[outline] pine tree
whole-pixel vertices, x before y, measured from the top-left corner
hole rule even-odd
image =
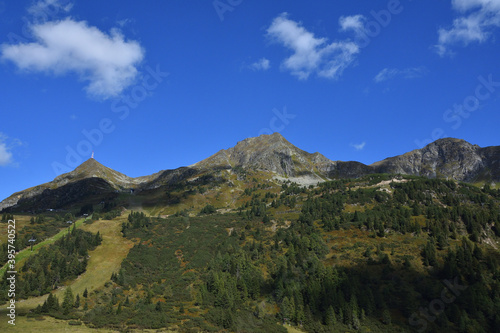
[[[68,287],[65,292],[64,296],[63,305],[62,303],[63,314],[67,315],[73,307],[74,305],[74,296],[72,292],[71,287]]]
[[[47,313],[49,312],[48,299],[52,297],[50,296],[53,294],[49,294],[49,296],[44,302],[40,310],[41,310],[41,313]]]
[[[339,317],[339,322],[343,322],[344,321],[344,317],[342,307],[341,309],[340,307],[339,312],[338,319]]]
[[[88,297],[88,291],[86,287],[83,293],[83,297],[86,298]]]
[[[336,324],[336,317],[335,312],[332,306],[328,306],[330,307],[327,309],[325,320],[325,324],[328,326],[332,326]]]
[[[382,320],[384,324],[389,325],[390,325],[392,320],[391,319],[391,315],[388,309],[385,309],[382,314]]]
[[[96,246],[101,244],[102,240],[102,237],[99,231],[98,231],[96,235],[95,236],[94,245],[96,245]]]
[[[55,311],[59,311],[60,308],[58,299],[54,294],[50,293],[46,301],[47,305],[46,309],[48,310],[44,312]],[[44,305],[45,307],[45,304]]]
[[[80,306],[80,298],[79,294],[77,294],[74,305],[75,308],[79,308]]]
[[[36,289],[38,291],[38,295],[40,295],[44,294],[47,286],[47,280],[44,271],[42,270],[39,275],[38,278]]]
[[[302,303],[299,303],[296,307],[296,315],[295,313],[296,323],[300,325],[301,325],[304,323],[305,319],[304,307]]]
[[[353,322],[352,324],[355,330],[359,330],[361,328],[361,324],[359,318],[357,316],[353,316]]]
[[[292,303],[288,297],[285,297],[282,302],[281,307],[281,314],[284,320],[290,320],[292,317],[295,311],[294,307],[292,307]]]
[[[429,265],[433,266],[437,264],[436,251],[435,243],[434,243],[432,239],[433,238],[429,239],[422,252],[422,255],[424,259],[424,265],[428,266]]]
[[[124,279],[124,275],[123,270],[120,269],[120,270],[117,277],[117,282],[118,284],[123,286],[125,283]]]

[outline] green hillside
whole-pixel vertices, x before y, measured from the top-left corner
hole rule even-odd
[[[122,195],[108,207],[132,206],[142,211],[127,210],[110,222],[117,226],[108,242],[123,241],[131,246],[118,269],[109,271],[104,284],[83,295],[84,286],[75,277],[65,282],[66,288],[22,310],[30,318],[56,317],[91,327],[123,331],[147,329],[187,332],[282,332],[299,330],[306,332],[493,332],[500,324],[500,257],[499,253],[500,191],[452,181],[405,176],[373,175],[357,179],[338,180],[305,187],[291,182],[274,181],[263,173],[220,176],[208,175],[194,182],[168,186],[138,195]],[[91,254],[88,264],[91,274],[100,274]]]

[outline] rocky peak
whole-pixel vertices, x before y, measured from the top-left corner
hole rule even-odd
[[[68,173],[56,177],[53,181],[57,186],[61,186],[71,182],[78,181],[83,179],[97,177],[105,180],[114,187],[119,188],[128,187],[133,181],[133,179],[123,174],[103,165],[93,158],[90,158],[77,167],[76,169]]]
[[[417,175],[429,177],[449,177],[457,180],[466,181],[470,181],[476,177],[480,169],[484,167],[483,159],[481,155],[481,149],[478,145],[473,145],[464,140],[452,138],[444,138],[431,143],[423,148],[416,150],[372,164],[378,172],[389,173],[397,173]]]
[[[237,167],[252,168],[258,170],[272,172],[282,176],[288,176],[293,177],[305,173],[310,173],[314,172],[316,162],[331,163],[328,159],[319,153],[311,154],[296,147],[285,139],[280,133],[275,133],[270,135],[263,135],[238,142],[234,147],[220,151],[214,155],[192,166],[205,169],[216,167],[222,167],[226,168]]]
[[[81,164],[71,172],[64,174],[60,175],[55,179],[64,178],[70,176],[74,177],[79,176],[87,177],[91,177],[95,174],[104,172],[107,170],[111,170],[103,165],[93,158],[90,158]]]

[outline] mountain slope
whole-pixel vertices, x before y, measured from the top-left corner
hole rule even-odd
[[[240,167],[272,172],[281,175],[293,177],[298,176],[304,173],[314,173],[317,164],[322,163],[332,163],[327,158],[318,153],[311,154],[300,149],[294,146],[278,133],[270,135],[262,135],[258,137],[246,139],[237,143],[235,147],[220,151],[214,155],[206,159],[191,166],[192,168],[204,169],[221,168],[226,169]]]
[[[86,161],[69,173],[63,174],[55,178],[50,184],[56,186],[60,186],[83,179],[97,177],[106,180],[112,186],[118,189],[119,188],[130,187],[132,184],[140,182],[103,165],[94,159],[92,158]]]
[[[228,169],[236,167],[251,168],[257,170],[272,172],[280,176],[293,177],[312,177],[319,181],[327,179],[346,178],[356,178],[373,173],[387,173],[423,176],[431,178],[441,177],[450,178],[461,181],[500,181],[500,146],[483,148],[458,139],[448,138],[438,140],[422,148],[368,165],[359,162],[351,161],[347,162],[330,160],[319,153],[312,154],[295,147],[278,133],[242,140],[235,147],[220,151],[214,155],[191,166],[194,168],[207,169],[219,168]]]
[[[370,175],[359,179],[335,180],[314,188],[299,189],[293,184],[274,187],[261,183],[242,195],[238,213],[210,214],[186,211],[167,218],[135,212],[119,218],[123,223],[119,231],[130,242],[136,244],[105,286],[89,294],[85,299],[88,310],[71,310],[86,323],[109,327],[162,329],[176,325],[180,331],[287,332],[278,323],[286,322],[306,332],[399,332],[425,328],[432,332],[458,332],[460,327],[475,327],[477,331],[492,332],[500,323],[497,314],[499,275],[498,238],[500,191],[444,180],[431,180],[420,177]],[[424,322],[424,311],[431,310],[436,299],[443,299],[443,291],[452,292],[453,285],[457,291],[454,303],[442,308],[442,320]],[[84,288],[80,278],[72,285]],[[467,318],[467,326],[459,318]],[[443,280],[449,289],[443,290]],[[174,203],[178,213],[182,209]],[[34,311],[46,313],[43,308]],[[191,192],[188,187],[180,191]]]
[[[489,181],[487,180],[499,181],[500,151],[500,146],[483,148],[476,145],[472,145],[464,140],[449,138],[436,140],[422,149],[418,149],[396,157],[389,158],[371,165],[378,173],[392,173],[425,176],[431,178],[442,177],[468,182],[482,180]]]
[[[323,155],[319,153],[309,153],[298,148],[285,139],[281,134],[275,133],[271,135],[262,135],[258,137],[246,139],[237,143],[235,147],[220,151],[214,155],[206,159],[191,166],[191,167],[205,170],[215,168],[228,169],[237,167],[248,168],[256,170],[271,172],[277,175],[292,178],[296,178],[300,177],[318,181],[323,181],[329,178],[341,178],[356,177],[373,172],[371,168],[359,162],[353,162],[331,161]]]
[[[74,170],[56,177],[53,181],[46,183],[15,193],[0,203],[0,210],[19,204],[24,204],[28,206],[41,206],[55,209],[87,197],[89,196],[114,192],[134,188],[141,184],[149,181],[153,178],[157,176],[157,174],[149,176],[136,178],[132,178],[125,175],[103,165],[92,158],[83,163]]]
[[[14,194],[0,203],[0,210],[24,203],[25,209],[33,205],[44,209],[61,207],[72,204],[89,197],[118,192],[129,192],[132,188],[138,192],[145,190],[154,191],[164,186],[178,183],[204,174],[227,170],[244,169],[269,173],[278,179],[283,178],[303,184],[313,184],[331,179],[344,178],[358,178],[368,174],[379,173],[401,174],[423,176],[433,178],[450,178],[460,181],[473,182],[482,181],[487,182],[500,181],[500,146],[482,148],[462,140],[449,138],[438,140],[422,148],[368,165],[353,161],[346,162],[330,160],[318,152],[310,153],[297,148],[278,133],[246,139],[237,143],[234,147],[222,150],[204,160],[188,167],[183,167],[172,170],[166,170],[147,176],[132,178],[103,165],[92,158],[83,163],[73,171],[59,176],[52,181]]]

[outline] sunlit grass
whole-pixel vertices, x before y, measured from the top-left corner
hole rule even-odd
[[[99,220],[89,225],[83,225],[80,229],[96,233],[99,231],[103,239],[102,244],[94,250],[89,252],[90,257],[86,272],[81,275],[75,280],[69,283],[74,294],[82,294],[87,287],[89,293],[94,290],[103,286],[106,282],[110,280],[111,274],[118,271],[123,260],[127,256],[129,251],[133,246],[133,242],[123,237],[121,233],[121,224],[125,221],[125,217],[119,218],[110,221],[104,220]],[[19,309],[24,310],[31,309],[44,302],[48,295],[31,298],[22,301],[18,303]],[[61,288],[54,293],[62,301],[65,288]]]

